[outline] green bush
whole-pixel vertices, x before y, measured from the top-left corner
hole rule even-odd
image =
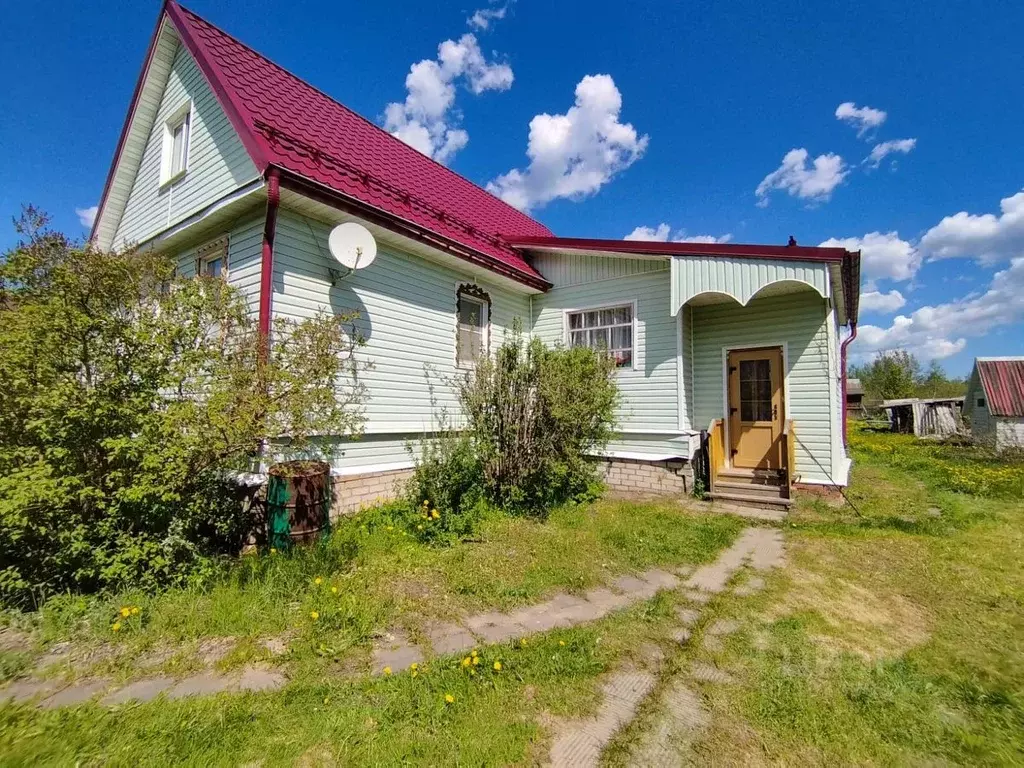
[[[410,491],[414,504],[426,502],[444,518],[451,514],[452,526],[467,536],[487,505],[516,514],[543,516],[554,507],[565,502],[593,498],[599,489],[595,466],[589,458],[611,438],[617,391],[613,376],[614,363],[606,354],[585,348],[548,348],[538,340],[524,342],[517,328],[492,357],[480,361],[475,369],[454,382],[463,428],[444,432],[422,445]]]
[[[22,607],[55,593],[180,584],[210,574],[217,553],[235,552],[253,525],[227,481],[231,472],[250,469],[263,441],[288,436],[295,444],[316,433],[342,434],[358,429],[360,388],[346,381],[358,339],[342,326],[350,318],[320,317],[301,323],[275,322],[272,348],[265,354],[265,342],[243,299],[221,279],[176,277],[174,260],[160,254],[131,251],[106,253],[45,230],[45,219],[29,210],[20,232],[27,238],[0,260],[0,438],[0,601]],[[337,398],[337,384],[344,384],[345,398]]]
[[[413,476],[407,485],[402,525],[421,541],[437,543],[462,539],[474,534],[487,509],[483,483],[483,467],[472,438],[466,433],[422,440],[420,447],[420,453]]]

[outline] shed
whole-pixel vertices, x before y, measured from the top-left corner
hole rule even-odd
[[[933,398],[929,399],[913,398],[886,400],[881,404],[888,417],[893,431],[911,433],[919,437],[947,437],[963,430],[962,411],[965,397]]]
[[[997,451],[1015,448],[1024,449],[1024,356],[1010,357],[977,357],[969,382],[964,414],[970,425],[972,435],[976,440],[992,444]]]
[[[864,398],[864,391],[862,383],[859,379],[855,378],[847,379],[846,386],[846,404],[848,413],[860,417],[864,415],[865,411],[863,400]]]

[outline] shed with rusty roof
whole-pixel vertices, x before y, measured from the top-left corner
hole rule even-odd
[[[999,451],[1015,448],[1024,450],[1024,356],[976,358],[970,379],[964,412],[976,440],[991,443]]]

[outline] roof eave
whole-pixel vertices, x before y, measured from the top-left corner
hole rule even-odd
[[[850,253],[842,248],[828,248],[804,246],[771,246],[751,244],[729,244],[683,243],[549,237],[511,237],[508,243],[519,250],[602,251],[616,253],[667,256],[704,255],[743,258],[778,259],[807,261],[840,262]]]
[[[553,285],[541,277],[522,272],[488,255],[472,249],[445,236],[352,197],[306,177],[283,168],[277,168],[282,186],[298,193],[353,214],[405,236],[421,242],[534,289],[546,292]]]

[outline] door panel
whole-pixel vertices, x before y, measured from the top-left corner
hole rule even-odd
[[[783,390],[784,373],[781,347],[731,351],[727,358],[729,430],[730,448],[733,466],[738,468],[778,470],[782,468],[781,438],[785,416]]]

